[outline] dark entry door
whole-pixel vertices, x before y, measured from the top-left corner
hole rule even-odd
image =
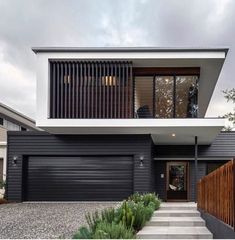
[[[37,156],[28,158],[28,170],[26,174],[27,182],[26,187],[25,200],[34,201],[57,201],[100,200],[121,200],[127,197],[133,193],[133,160],[131,156],[91,156],[73,157],[69,156],[59,157],[49,157]]]
[[[167,165],[167,200],[187,200],[188,198],[188,163],[186,162],[168,162]]]

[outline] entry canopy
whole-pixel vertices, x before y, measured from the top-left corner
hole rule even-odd
[[[55,134],[129,134],[150,134],[155,145],[193,145],[194,143],[195,136],[198,136],[198,144],[203,145],[210,145],[225,125],[225,120],[220,118],[202,118],[204,119],[195,118],[193,119],[112,119],[112,121],[109,119],[79,119],[79,126],[76,119],[69,119],[70,125],[68,127],[63,124],[69,121],[65,119],[59,119],[53,122],[53,126],[43,126],[44,129],[49,132]]]

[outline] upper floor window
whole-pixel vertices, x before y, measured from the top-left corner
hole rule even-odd
[[[184,73],[180,73],[182,69],[174,69],[177,73],[171,74],[168,69],[163,68],[163,73],[160,72],[158,68],[136,68],[132,69],[132,63],[124,61],[92,61],[63,60],[59,61],[50,60],[50,108],[49,117],[52,118],[146,118],[187,118],[197,117],[198,105],[198,74],[185,74],[188,70],[184,68]],[[196,70],[191,71],[196,73]]]
[[[197,103],[198,91],[198,76],[193,75],[175,76],[163,76],[139,76],[135,77],[135,109],[136,117],[141,118],[188,118],[197,117],[197,113],[198,107]]]
[[[155,106],[156,110],[156,114],[155,117],[160,118],[184,118],[189,117],[187,118],[197,117],[198,103],[197,97],[198,97],[198,76],[161,76],[156,78],[155,89],[156,98],[156,102]]]

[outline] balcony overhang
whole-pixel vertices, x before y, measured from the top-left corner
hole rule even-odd
[[[204,117],[206,113],[211,97],[218,79],[228,51],[228,48],[150,48],[152,47],[133,48],[65,48],[37,47],[32,49],[37,55],[38,62],[37,79],[38,79],[37,86],[37,102],[38,107],[37,111],[39,118],[46,118],[48,114],[49,99],[48,98],[49,94],[48,83],[48,60],[86,60],[90,61],[101,60],[124,60],[131,61],[134,67],[156,67],[179,68],[183,67],[186,68],[191,68],[195,67],[200,68],[200,78],[199,85],[198,104],[199,108],[198,115],[200,117]]]
[[[154,144],[159,145],[194,145],[194,136],[198,136],[198,144],[203,145],[207,145],[211,144],[223,127],[225,123],[225,119],[215,118],[206,118],[202,119],[197,118],[193,119],[47,119],[46,122],[38,122],[38,126],[50,133],[55,134],[85,134],[83,135],[99,134],[151,134]]]

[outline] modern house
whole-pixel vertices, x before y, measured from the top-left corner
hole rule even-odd
[[[36,125],[46,132],[9,132],[8,139],[7,198],[13,201],[102,200],[120,200],[135,192],[144,192],[155,191],[164,201],[195,201],[196,181],[235,156],[235,132],[220,132],[224,125],[224,119],[216,118],[205,118],[206,111],[228,52],[227,48],[166,48],[32,48],[37,58],[37,110]]]
[[[5,180],[6,176],[7,150],[7,131],[35,131],[39,130],[36,126],[34,120],[28,117],[9,107],[2,103],[0,103],[0,181]]]

